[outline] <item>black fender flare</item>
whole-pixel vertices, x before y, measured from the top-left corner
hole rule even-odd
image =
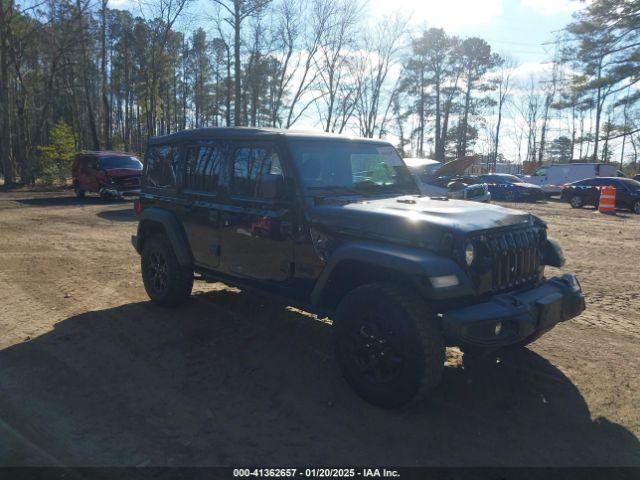
[[[147,226],[150,222],[161,225],[171,244],[179,263],[183,266],[193,266],[193,258],[189,243],[183,228],[177,218],[173,213],[163,209],[154,207],[150,207],[143,210],[140,215],[137,234],[132,240],[135,248],[140,254],[145,240],[149,236]]]
[[[336,268],[346,260],[394,271],[408,276],[417,282],[422,278],[450,275],[456,275],[460,282],[455,286],[436,289],[432,287],[428,281],[419,283],[419,288],[426,297],[433,300],[442,300],[474,294],[474,287],[471,280],[464,270],[452,259],[424,250],[405,246],[361,241],[341,244],[332,254],[317,281],[311,294],[311,300],[314,305],[321,304],[325,290]]]

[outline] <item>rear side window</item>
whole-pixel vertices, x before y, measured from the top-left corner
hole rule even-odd
[[[223,158],[221,150],[218,146],[193,146],[188,148],[186,158],[185,165],[184,188],[190,190],[212,193],[216,193],[220,184],[220,177],[222,170],[222,166]]]
[[[165,145],[160,146],[153,146],[148,149],[147,154],[147,167],[145,180],[147,185],[154,188],[175,188],[178,169],[179,155],[179,149],[177,146]]]
[[[593,186],[593,181],[590,179],[586,179],[588,180],[583,180],[571,183],[570,186],[573,187],[586,187]]]
[[[232,193],[238,196],[256,198],[263,198],[261,186],[261,180],[263,176],[269,174],[276,175],[282,175],[281,163],[278,154],[274,148],[261,146],[257,147],[244,147],[236,149],[233,158],[233,166]]]

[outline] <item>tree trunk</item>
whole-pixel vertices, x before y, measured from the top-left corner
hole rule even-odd
[[[234,73],[235,77],[234,80],[235,84],[234,89],[234,126],[241,126],[242,103],[241,100],[241,57],[240,53],[241,29],[241,13],[240,11],[242,3],[240,0],[235,0],[234,3],[235,7],[234,24]]]
[[[101,77],[102,83],[101,87],[102,92],[103,116],[103,133],[102,135],[104,143],[107,149],[112,149],[110,117],[111,119],[110,105],[107,92],[107,73],[106,69],[107,61],[106,56],[107,52],[106,45],[107,0],[102,0],[101,11]]]
[[[12,0],[6,2],[0,2],[0,159],[3,167],[5,187],[11,187],[14,182],[14,167],[12,159],[10,142],[11,138],[10,134],[11,130],[9,104],[9,60],[8,19],[13,7]]]
[[[468,118],[470,106],[471,93],[472,85],[471,73],[469,73],[467,79],[467,87],[465,95],[465,100],[463,118],[460,130],[460,135],[458,145],[457,154],[458,158],[466,155],[467,147]]]

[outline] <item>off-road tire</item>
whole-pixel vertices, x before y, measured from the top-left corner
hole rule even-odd
[[[570,204],[572,208],[581,208],[584,206],[584,202],[583,198],[579,195],[573,195],[570,199]]]
[[[85,194],[86,192],[84,190],[80,189],[78,185],[74,185],[74,191],[76,198],[81,199],[85,198]]]
[[[358,287],[347,294],[340,303],[336,312],[334,326],[335,350],[337,359],[345,379],[358,395],[370,403],[385,408],[398,408],[413,399],[425,398],[440,382],[444,366],[445,348],[443,338],[435,316],[419,297],[405,288],[391,284],[377,283]],[[362,334],[362,322],[369,318],[379,318],[388,326],[393,326],[395,333],[397,352],[392,351],[387,358],[393,360],[392,354],[400,353],[402,358],[398,372],[390,381],[383,383],[373,381],[358,369],[358,365],[353,353],[354,333]]]
[[[184,302],[190,297],[194,280],[194,273],[192,268],[181,266],[168,239],[165,235],[153,235],[144,242],[141,255],[141,269],[144,286],[149,297],[155,304],[167,307],[174,307]],[[163,271],[167,275],[159,275]],[[164,282],[157,280],[164,278]]]

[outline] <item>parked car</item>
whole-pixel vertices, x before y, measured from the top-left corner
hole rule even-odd
[[[75,193],[78,198],[83,198],[87,192],[98,193],[102,198],[119,197],[127,195],[136,195],[140,193],[140,184],[143,165],[135,156],[127,153],[111,152],[82,152],[75,155],[72,167],[72,176]]]
[[[333,318],[336,357],[346,380],[357,393],[370,402],[385,407],[398,407],[421,393],[427,393],[439,383],[443,372],[445,346],[458,345],[466,352],[491,352],[507,346],[515,348],[528,344],[559,323],[579,315],[586,308],[580,286],[573,274],[545,278],[545,265],[560,267],[565,261],[558,243],[548,238],[545,222],[528,213],[480,203],[421,196],[415,181],[392,144],[376,139],[353,139],[336,135],[253,128],[216,128],[185,131],[149,140],[141,194],[134,207],[140,219],[132,244],[141,256],[141,275],[148,296],[155,304],[173,307],[189,299],[194,280],[217,281],[264,293],[312,313]]]
[[[487,183],[489,191],[494,199],[500,199],[508,201],[537,201],[545,199],[545,193],[541,187],[529,183],[525,183],[522,179],[514,175],[492,173],[494,174],[484,174],[477,176],[478,180]]]
[[[613,186],[616,190],[616,208],[632,210],[635,214],[640,214],[640,182],[629,178],[609,177],[601,177],[583,180],[566,185],[561,192],[561,200],[568,202],[574,208],[581,208],[584,206],[591,206],[598,207],[600,194],[600,189],[604,186]]]
[[[533,174],[524,178],[526,182],[540,186],[548,196],[559,195],[563,187],[566,184],[585,179],[596,177],[624,177],[625,175],[617,169],[615,165],[611,164],[597,163],[570,163],[566,164],[551,164],[546,166],[542,166],[535,170]]]
[[[475,181],[470,181],[468,177],[463,175],[464,171],[475,161],[475,157],[466,157],[443,164],[435,160],[416,158],[405,158],[404,162],[414,176],[422,194],[427,196],[446,197],[454,199],[460,199],[487,202],[491,201],[491,195],[486,184]]]

